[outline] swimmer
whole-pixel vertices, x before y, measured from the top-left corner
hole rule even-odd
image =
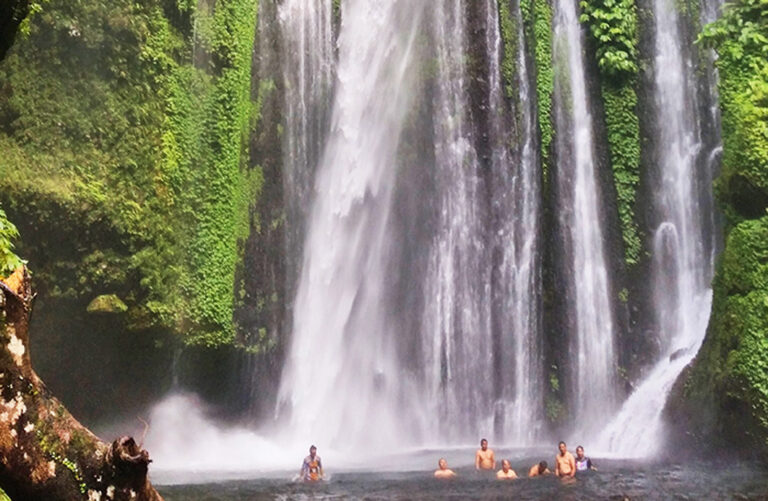
[[[548,464],[546,461],[542,461],[537,464],[532,466],[529,471],[528,477],[532,478],[533,477],[548,475],[552,473],[548,468]]]
[[[571,453],[567,451],[565,442],[561,441],[558,446],[559,450],[559,454],[555,457],[556,463],[555,473],[557,477],[565,478],[573,478],[576,471],[575,459]]]
[[[315,482],[323,479],[323,471],[320,457],[316,455],[317,448],[312,444],[309,450],[310,454],[304,459],[299,477],[305,482]]]
[[[580,444],[576,449],[576,459],[575,457],[576,464],[576,468],[577,472],[582,472],[591,470],[596,471],[597,469],[592,462],[590,458],[584,456],[584,449]]]
[[[510,479],[514,479],[518,478],[515,471],[511,469],[511,465],[509,460],[503,458],[502,463],[502,469],[498,471],[496,475],[497,479],[505,480]]]
[[[447,479],[454,478],[456,475],[454,471],[448,468],[447,462],[444,458],[440,458],[438,462],[439,467],[434,473],[434,478]]]
[[[480,441],[481,448],[476,453],[475,466],[477,470],[495,470],[496,463],[493,450],[488,449],[488,441],[484,438]]]

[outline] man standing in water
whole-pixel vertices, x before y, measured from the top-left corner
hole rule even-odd
[[[518,478],[516,472],[511,469],[511,462],[507,459],[502,459],[502,469],[498,471],[496,475],[498,479],[505,480],[510,479],[514,479]]]
[[[556,462],[555,475],[561,478],[573,478],[576,470],[575,460],[572,454],[567,451],[565,442],[561,441],[559,444],[559,453],[555,459]]]
[[[575,459],[576,463],[576,471],[580,472],[592,470],[597,470],[590,458],[584,456],[584,449],[580,444],[576,450],[576,454],[577,454]]]
[[[493,450],[488,449],[488,441],[484,438],[480,441],[481,448],[476,453],[476,457],[475,464],[476,470],[495,470],[496,463]]]
[[[312,444],[309,450],[310,454],[304,459],[300,475],[303,481],[308,482],[313,482],[322,480],[323,476],[323,471],[320,457],[316,455],[317,448]]]
[[[448,468],[447,462],[444,458],[440,458],[438,464],[439,468],[434,472],[434,478],[447,479],[454,478],[456,475],[454,471]]]

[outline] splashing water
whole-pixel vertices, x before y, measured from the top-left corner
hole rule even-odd
[[[299,440],[382,446],[404,438],[397,422],[400,377],[384,300],[390,240],[388,221],[390,215],[399,137],[412,95],[414,41],[425,6],[424,2],[366,0],[346,3],[339,40],[338,85],[332,113],[332,126],[318,170],[295,306],[293,337],[280,386],[278,419],[284,422],[284,431]]]

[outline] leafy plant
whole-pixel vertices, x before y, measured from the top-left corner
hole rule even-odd
[[[4,211],[0,207],[0,277],[6,277],[24,262],[13,252],[14,246],[13,241],[19,237],[18,229],[8,220]]]
[[[588,26],[593,37],[598,42],[597,57],[600,69],[607,74],[616,77],[631,75],[637,72],[637,20],[636,5],[634,0],[580,0],[581,12],[580,21]]]

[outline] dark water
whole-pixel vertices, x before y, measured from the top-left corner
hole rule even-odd
[[[706,461],[687,464],[653,464],[602,460],[599,471],[588,473],[567,484],[552,477],[498,481],[493,476],[479,475],[470,468],[457,468],[458,478],[450,481],[433,480],[431,470],[412,472],[359,472],[333,473],[328,481],[320,485],[307,485],[293,482],[288,473],[282,478],[261,478],[196,484],[157,486],[167,501],[184,500],[240,500],[337,499],[507,499],[536,500],[540,499],[577,500],[607,499],[612,500],[768,500],[768,469],[757,464],[743,463],[720,464]],[[527,471],[531,463],[513,463],[513,468],[520,474]]]

